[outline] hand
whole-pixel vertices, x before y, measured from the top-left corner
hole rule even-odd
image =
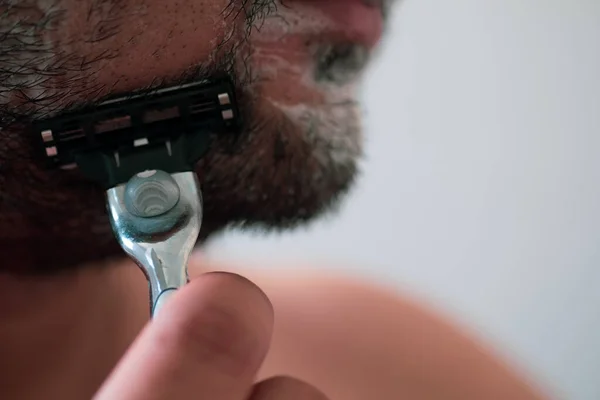
[[[187,400],[326,400],[325,396],[310,385],[291,378],[273,378],[254,385],[255,377],[269,349],[273,325],[273,310],[270,302],[261,290],[247,280],[236,275],[223,273],[212,273],[201,276],[179,291],[164,307],[152,322],[147,325],[97,394],[94,400]]]

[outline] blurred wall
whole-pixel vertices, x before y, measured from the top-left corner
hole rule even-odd
[[[331,261],[349,271],[386,282],[395,282],[399,290],[413,291],[455,317],[521,365],[546,386],[558,389],[570,399],[600,400],[600,132],[600,0],[406,0],[393,17],[390,39],[371,71],[364,97],[367,111],[368,153],[361,182],[339,213],[293,234],[257,236],[231,232],[209,245],[209,256],[282,266],[286,260]]]

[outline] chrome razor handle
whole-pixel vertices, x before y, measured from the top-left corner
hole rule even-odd
[[[145,274],[149,283],[151,314],[154,316],[177,290],[188,282],[187,264],[199,235],[202,219],[202,197],[197,177],[194,172],[184,172],[171,174],[158,170],[139,172],[125,184],[119,185],[107,191],[107,206],[113,231],[124,251],[138,264]]]

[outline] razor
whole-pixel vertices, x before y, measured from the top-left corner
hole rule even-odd
[[[197,82],[180,86],[142,92],[132,95],[109,98],[97,104],[33,122],[33,130],[39,144],[40,153],[49,168],[78,169],[85,177],[99,185],[105,190],[108,215],[115,236],[123,250],[139,265],[149,281],[151,315],[155,315],[174,292],[189,281],[187,269],[188,260],[198,238],[202,221],[202,194],[194,166],[206,154],[215,135],[236,134],[241,125],[233,83],[227,78]]]

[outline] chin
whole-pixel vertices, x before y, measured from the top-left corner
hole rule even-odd
[[[235,141],[224,138],[216,142],[207,156],[200,161],[198,168],[205,204],[205,222],[207,229],[214,230],[230,225],[268,229],[291,228],[316,218],[324,213],[335,209],[341,198],[349,191],[357,175],[358,163],[362,153],[362,136],[359,107],[350,93],[342,95],[340,87],[331,89],[327,97],[322,97],[322,88],[312,89],[321,98],[315,102],[299,102],[294,104],[279,102],[272,93],[262,91],[245,93],[250,98],[245,109],[246,131]]]
[[[277,104],[266,96],[255,96],[245,109],[245,130],[235,138],[224,136],[214,141],[210,152],[196,165],[204,200],[204,217],[199,246],[212,235],[228,227],[276,230],[293,228],[332,211],[352,186],[357,174],[357,163],[361,153],[361,134],[359,113],[355,102],[334,105],[314,104],[300,104],[294,107]],[[20,237],[7,237],[1,240],[0,252],[14,261],[3,266],[3,270],[27,275],[54,274],[59,272],[79,269],[103,259],[125,256],[113,236],[105,210],[103,193],[91,185],[81,182],[74,184],[72,179],[61,176],[62,184],[71,183],[58,193],[52,191],[52,175],[37,171],[49,180],[38,188],[48,202],[42,208],[39,203],[29,208],[28,215],[19,212],[14,215],[16,233],[21,232]],[[7,215],[3,215],[0,219],[6,221]]]
[[[363,45],[342,40],[338,42],[325,35],[307,35],[304,31],[296,34],[286,31],[283,39],[273,43],[273,38],[281,38],[280,25],[266,23],[260,35],[252,39],[250,56],[237,66],[234,73],[242,84],[237,90],[246,130],[236,139],[222,137],[213,144],[212,149],[197,165],[205,202],[205,235],[228,226],[268,229],[289,229],[305,223],[335,209],[352,187],[358,173],[358,163],[362,155],[362,138],[361,109],[356,97],[371,51]]]

